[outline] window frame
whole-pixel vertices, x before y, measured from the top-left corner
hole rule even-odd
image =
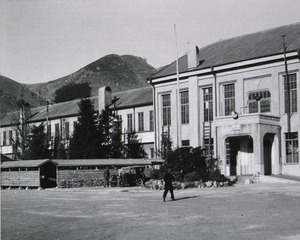
[[[226,116],[230,116],[232,113],[232,111],[235,111],[235,83],[228,83],[223,85],[224,99],[224,115]]]
[[[180,91],[180,101],[181,117],[181,124],[189,124],[189,91],[187,90],[184,90]]]

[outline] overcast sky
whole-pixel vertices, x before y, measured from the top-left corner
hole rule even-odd
[[[68,75],[96,60],[108,54],[129,54],[146,58],[149,64],[156,68],[168,64],[176,59],[176,46],[174,24],[176,24],[179,57],[188,50],[188,45],[202,47],[219,40],[293,23],[300,22],[300,0],[159,0],[19,0],[0,0],[0,74],[22,83],[37,83],[49,81]]]

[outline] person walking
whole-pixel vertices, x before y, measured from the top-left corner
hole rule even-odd
[[[104,171],[105,185],[105,187],[109,187],[109,182],[110,176],[109,169],[107,166],[106,169]]]
[[[165,199],[167,195],[168,191],[170,191],[171,197],[171,198],[174,202],[175,198],[174,197],[172,181],[176,180],[175,179],[173,175],[172,176],[171,171],[172,170],[168,169],[164,176],[165,188],[163,195],[163,200],[165,203]]]

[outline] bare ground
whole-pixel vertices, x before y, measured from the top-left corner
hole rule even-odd
[[[5,240],[28,239],[104,239],[108,240],[163,239],[181,240],[186,239],[258,239],[284,239],[291,240],[300,239],[300,184],[268,184],[258,183],[250,185],[239,184],[233,187],[219,188],[175,190],[176,201],[170,201],[170,195],[167,202],[162,203],[162,191],[139,188],[105,188],[58,189],[36,190],[1,190],[1,239]]]

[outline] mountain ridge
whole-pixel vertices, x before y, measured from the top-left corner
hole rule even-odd
[[[141,57],[130,55],[124,55],[120,56],[116,54],[109,54],[91,63],[68,75],[60,78],[43,83],[27,84],[21,84],[16,81],[1,75],[0,76],[0,86],[1,114],[18,110],[16,102],[23,96],[24,100],[30,103],[31,107],[37,107],[46,104],[46,101],[55,99],[55,91],[70,84],[89,83],[91,90],[91,96],[97,96],[99,87],[109,86],[113,92],[118,92],[148,86],[147,78],[155,73],[156,69],[147,63],[146,60]]]
[[[156,69],[149,65],[143,58],[131,55],[124,55],[120,56],[116,54],[109,54],[95,61],[68,75],[45,83],[29,84],[26,85],[30,90],[36,92],[37,94],[45,99],[54,99],[56,90],[68,84],[75,84],[87,82],[89,83],[92,89],[91,96],[97,95],[98,88],[109,85],[113,92],[121,91],[131,89],[147,86],[149,86],[146,80],[149,76],[155,73]]]

